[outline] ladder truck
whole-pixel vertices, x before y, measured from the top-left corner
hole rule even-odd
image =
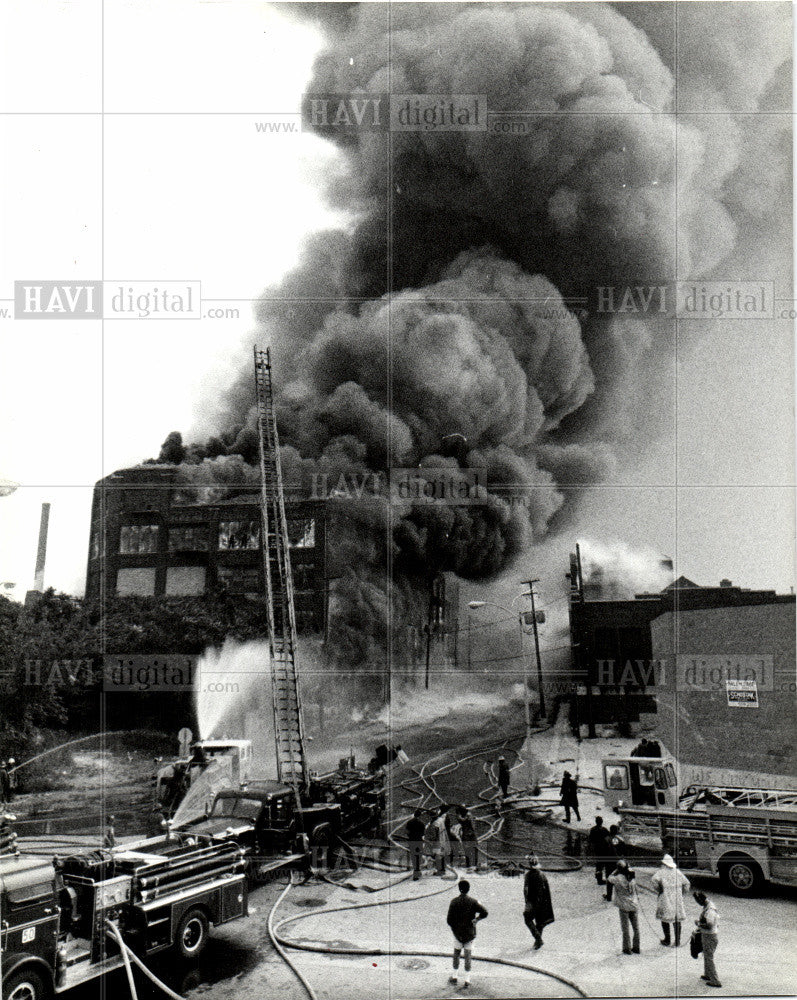
[[[794,790],[728,786],[717,784],[691,785],[680,793],[674,758],[606,757],[602,762],[604,802],[621,816],[624,833],[630,835],[642,846],[657,846],[670,854],[685,871],[718,875],[730,891],[741,896],[756,894],[767,883],[797,887],[797,794]]]
[[[267,603],[277,781],[250,780],[239,788],[219,791],[206,818],[187,827],[195,834],[218,841],[234,833],[239,843],[244,844],[252,857],[251,872],[254,877],[267,877],[270,871],[302,858],[328,854],[344,836],[355,834],[380,834],[385,801],[384,774],[381,767],[374,772],[357,769],[352,758],[341,759],[339,770],[319,776],[310,772],[306,754],[297,660],[297,635],[289,539],[274,403],[270,351],[254,348],[254,360],[261,483],[262,547]],[[394,756],[401,750],[391,748]]]

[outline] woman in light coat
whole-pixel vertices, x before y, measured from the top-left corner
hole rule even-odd
[[[651,876],[651,883],[658,896],[656,916],[661,922],[664,936],[660,943],[665,946],[669,946],[671,942],[670,924],[674,925],[674,946],[678,947],[681,942],[681,927],[686,915],[684,896],[690,889],[690,884],[687,879],[677,867],[673,859],[669,854],[665,854],[662,859],[660,868]]]

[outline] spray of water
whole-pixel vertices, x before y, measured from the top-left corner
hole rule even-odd
[[[268,700],[271,686],[269,649],[265,640],[240,643],[229,638],[220,649],[212,647],[206,650],[197,664],[196,681],[196,711],[199,734],[202,739],[244,738],[253,727],[252,717],[265,719],[270,712]]]

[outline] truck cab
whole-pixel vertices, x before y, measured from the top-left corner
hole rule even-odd
[[[56,876],[51,860],[45,857],[8,855],[0,857],[0,914],[2,921],[0,932],[0,951],[2,955],[2,993],[4,1000],[41,1000],[51,992],[59,940],[59,911],[56,892]]]
[[[156,799],[159,806],[169,814],[173,814],[188,791],[212,761],[223,758],[229,763],[231,786],[236,788],[246,784],[251,778],[253,754],[251,740],[200,740],[191,745],[190,753],[160,767],[155,776]]]
[[[628,756],[605,758],[602,762],[604,801],[608,807],[616,810],[625,807],[649,807],[654,810],[665,808],[678,808],[678,784],[673,760],[669,758]]]

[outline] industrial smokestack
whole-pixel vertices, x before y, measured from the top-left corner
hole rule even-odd
[[[50,503],[46,502],[42,504],[36,562],[34,580],[33,590],[40,593],[44,591],[44,573],[45,567],[48,532],[50,508]]]

